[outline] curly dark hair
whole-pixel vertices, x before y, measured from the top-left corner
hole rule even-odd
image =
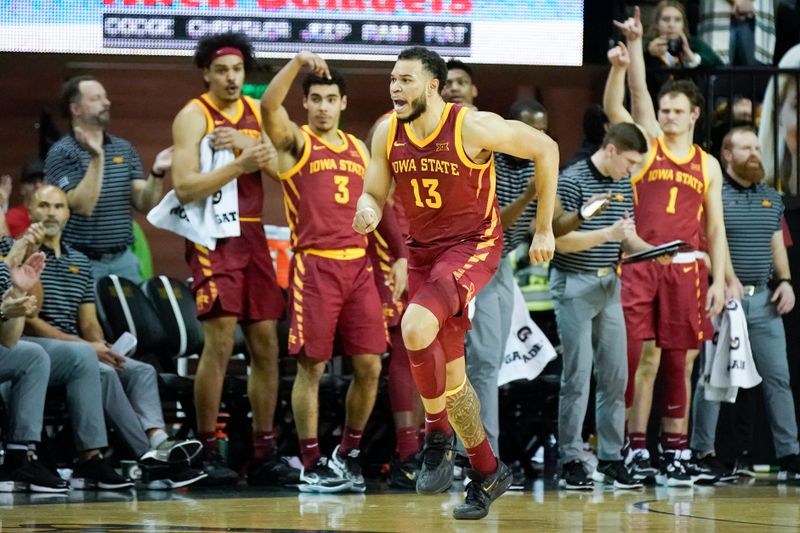
[[[412,47],[402,51],[398,56],[398,60],[419,60],[422,64],[423,68],[433,75],[439,81],[438,92],[441,94],[446,84],[447,78],[447,66],[445,62],[438,53],[423,47]]]
[[[226,47],[236,48],[242,53],[245,71],[250,72],[255,65],[255,61],[253,47],[249,40],[244,34],[229,32],[225,33],[205,36],[198,41],[195,51],[194,58],[194,62],[197,67],[203,69],[208,68],[213,59],[214,53],[221,48]]]

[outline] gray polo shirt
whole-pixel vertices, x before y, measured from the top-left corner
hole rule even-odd
[[[781,220],[784,210],[784,204],[780,194],[773,188],[760,183],[745,188],[725,175],[722,191],[723,213],[729,249],[735,274],[743,285],[765,285],[772,275],[773,259],[771,242],[774,233],[782,229]]]
[[[611,193],[610,206],[602,213],[582,223],[577,231],[588,231],[606,228],[625,216],[626,211],[633,218],[633,195],[631,183],[628,177],[618,180],[603,176],[588,157],[569,166],[560,173],[557,192],[565,212],[577,211],[592,195]],[[572,272],[586,272],[616,265],[619,260],[621,248],[621,241],[609,241],[590,249],[573,253],[561,253],[556,251],[552,264],[561,270]]]
[[[91,257],[107,253],[117,253],[123,251],[133,242],[132,221],[132,180],[145,178],[138,153],[128,141],[107,133],[104,142],[104,165],[103,180],[99,198],[93,213],[87,217],[73,212],[63,233],[62,242],[69,244]],[[75,188],[82,180],[91,159],[90,154],[71,134],[62,138],[49,149],[45,163],[46,182],[61,188],[66,192]]]

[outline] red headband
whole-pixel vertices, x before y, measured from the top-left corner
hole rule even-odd
[[[209,64],[218,58],[225,55],[233,55],[237,56],[242,59],[244,59],[242,52],[238,48],[232,47],[222,47],[214,52],[211,57]]]

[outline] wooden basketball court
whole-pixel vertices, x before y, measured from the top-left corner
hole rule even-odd
[[[0,532],[57,532],[112,533],[145,532],[189,533],[296,531],[423,532],[581,532],[760,532],[800,530],[800,485],[777,485],[774,479],[762,478],[749,485],[744,484],[686,489],[648,488],[637,492],[595,488],[592,492],[575,493],[556,489],[552,482],[537,481],[526,491],[506,494],[494,504],[488,518],[476,522],[456,521],[451,518],[452,508],[461,501],[462,493],[454,489],[445,495],[424,497],[410,492],[388,492],[383,485],[370,486],[366,495],[312,495],[286,491],[196,489],[171,492],[144,491],[123,493],[74,491],[66,496],[0,494]]]

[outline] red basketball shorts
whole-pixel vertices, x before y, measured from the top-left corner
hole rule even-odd
[[[706,317],[705,304],[708,286],[706,266],[699,259],[688,262],[674,262],[665,266],[655,261],[646,261],[623,266],[621,296],[628,338],[642,340],[655,339],[659,348],[681,350],[698,349],[707,337],[708,321]],[[677,258],[683,258],[686,254],[679,254]]]
[[[240,321],[253,322],[268,320],[278,320],[283,314],[286,302],[278,285],[262,223],[241,222],[241,236],[218,240],[214,251],[187,240],[185,256],[193,277],[192,290],[194,294],[198,318],[202,320],[224,316],[236,316]]]
[[[338,332],[346,355],[379,354],[387,350],[388,338],[381,303],[375,283],[371,265],[366,255],[356,259],[333,259],[301,251],[293,257],[290,278],[289,306],[290,311],[289,354],[296,355],[303,353],[312,359],[327,360],[332,356],[334,340]]]

